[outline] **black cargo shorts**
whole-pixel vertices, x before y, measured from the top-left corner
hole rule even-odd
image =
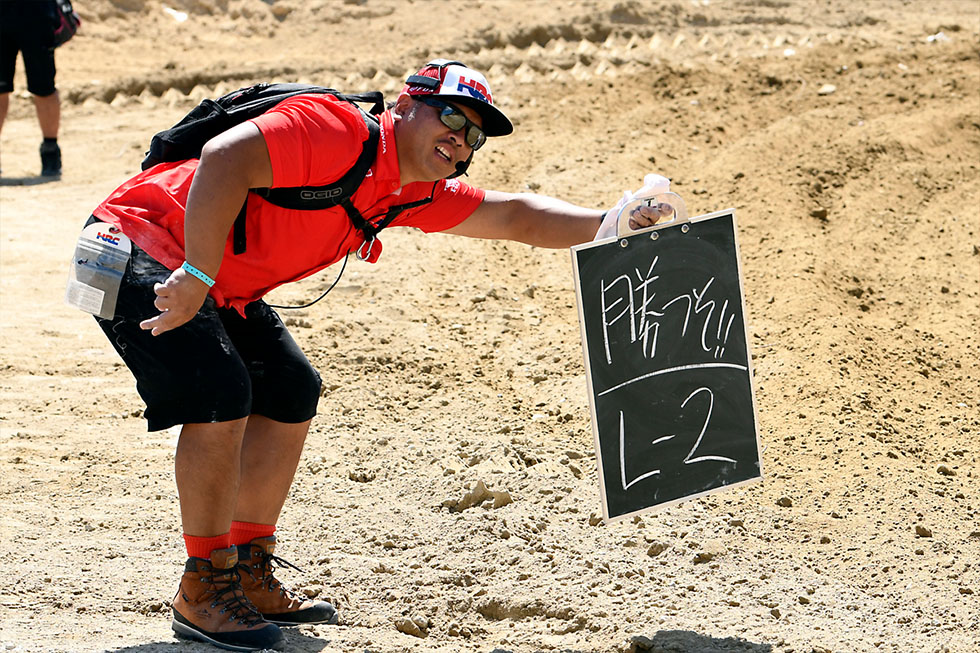
[[[315,416],[321,382],[320,377],[293,339],[275,311],[261,300],[246,304],[244,319],[236,310],[217,307],[210,295],[194,318],[179,327],[156,336],[140,328],[140,322],[156,315],[154,284],[163,282],[172,274],[170,270],[133,244],[131,257],[123,276],[114,319],[95,318],[136,379],[138,392],[146,405],[145,414],[150,431],[162,430],[178,424],[224,422],[258,414],[279,422],[301,423]]]

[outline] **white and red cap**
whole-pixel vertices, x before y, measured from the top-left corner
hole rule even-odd
[[[487,136],[503,136],[513,133],[513,126],[509,119],[495,106],[488,82],[480,72],[467,67],[460,62],[443,59],[436,59],[428,63],[416,73],[408,78],[402,92],[414,97],[423,96],[438,98],[446,101],[471,107],[480,114],[483,123],[482,127]]]

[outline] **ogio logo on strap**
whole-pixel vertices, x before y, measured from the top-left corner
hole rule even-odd
[[[306,200],[317,200],[328,199],[340,196],[343,192],[343,188],[336,187],[336,188],[312,190],[302,190],[299,194],[301,199]]]

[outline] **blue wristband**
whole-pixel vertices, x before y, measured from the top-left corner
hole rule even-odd
[[[186,261],[184,261],[181,268],[205,283],[210,288],[215,284],[215,280],[210,277]]]

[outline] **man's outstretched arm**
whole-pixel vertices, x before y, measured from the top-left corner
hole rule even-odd
[[[463,222],[445,232],[453,234],[477,238],[513,240],[540,247],[553,248],[564,248],[592,240],[600,226],[603,216],[603,211],[581,207],[552,197],[526,193],[507,193],[496,191],[486,191],[485,198],[478,208]],[[631,215],[630,226],[635,229],[654,225],[660,218],[671,214],[672,208],[662,204],[659,208],[643,206]]]

